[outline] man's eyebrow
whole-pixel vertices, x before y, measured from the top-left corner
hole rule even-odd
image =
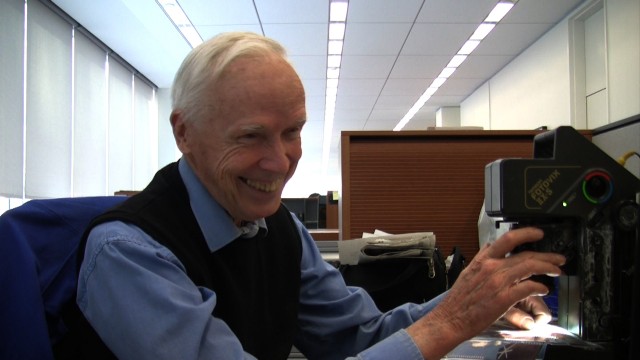
[[[262,125],[255,124],[251,124],[249,125],[245,125],[240,127],[239,130],[247,132],[261,131],[264,130],[265,127]]]
[[[247,132],[251,132],[262,131],[265,129],[265,126],[258,124],[249,124],[241,126],[238,129],[241,131]],[[302,127],[306,124],[307,120],[306,118],[302,118],[304,119],[300,119],[295,122],[295,126]]]

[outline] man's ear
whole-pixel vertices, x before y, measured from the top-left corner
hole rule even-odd
[[[175,141],[178,148],[182,153],[188,152],[188,131],[186,122],[184,117],[182,113],[178,111],[173,111],[170,116],[170,121]]]

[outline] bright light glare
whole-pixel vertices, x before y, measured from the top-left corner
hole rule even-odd
[[[328,68],[327,71],[327,78],[330,79],[337,79],[339,78],[340,68]]]
[[[454,68],[453,68],[448,67],[444,68],[438,77],[439,78],[448,78],[454,73],[456,69]]]
[[[468,40],[461,48],[458,53],[460,55],[469,55],[479,45],[480,41],[476,40]]]
[[[345,26],[346,24],[344,22],[340,23],[333,22],[329,24],[329,39],[332,40],[343,40],[344,38]]]
[[[430,87],[439,88],[447,79],[445,78],[439,77],[435,79],[430,86]]]
[[[558,335],[573,336],[571,332],[563,328],[556,325],[538,323],[534,324],[533,328],[528,330],[499,330],[498,332],[503,336],[510,339],[515,340],[520,339],[525,340],[533,338],[552,339],[557,339]]]
[[[330,5],[330,21],[342,21],[342,22],[346,21],[347,12],[348,8],[348,2],[346,1],[332,1]]]
[[[499,2],[494,8],[487,17],[484,22],[492,22],[496,23],[502,20],[502,19],[511,9],[514,5],[512,2]]]
[[[466,60],[467,56],[468,55],[455,55],[446,67],[456,68],[458,67]]]
[[[327,59],[327,67],[332,68],[340,67],[341,63],[341,56],[339,55],[329,55]]]
[[[335,40],[330,40],[328,43],[328,53],[331,55],[341,55],[342,51],[343,41]]]
[[[470,38],[472,40],[482,40],[492,31],[495,26],[495,24],[491,23],[481,23],[475,31]]]

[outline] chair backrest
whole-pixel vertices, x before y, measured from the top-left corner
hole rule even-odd
[[[79,242],[89,223],[93,218],[127,198],[118,196],[103,196],[38,200],[32,200],[19,207],[5,212],[0,219],[0,359],[53,359],[52,344],[61,338],[66,331],[61,315],[62,307],[69,301],[75,298],[77,283],[77,254]]]

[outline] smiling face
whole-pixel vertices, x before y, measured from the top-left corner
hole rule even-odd
[[[225,208],[237,224],[243,221],[251,221],[274,214],[279,206],[284,185],[292,177],[302,153],[301,142],[301,131],[306,118],[304,89],[298,76],[288,62],[277,56],[254,58],[239,58],[228,66],[218,81],[206,90],[203,97],[204,105],[196,121],[186,121],[179,111],[173,113],[171,120],[178,147],[210,194]]]

